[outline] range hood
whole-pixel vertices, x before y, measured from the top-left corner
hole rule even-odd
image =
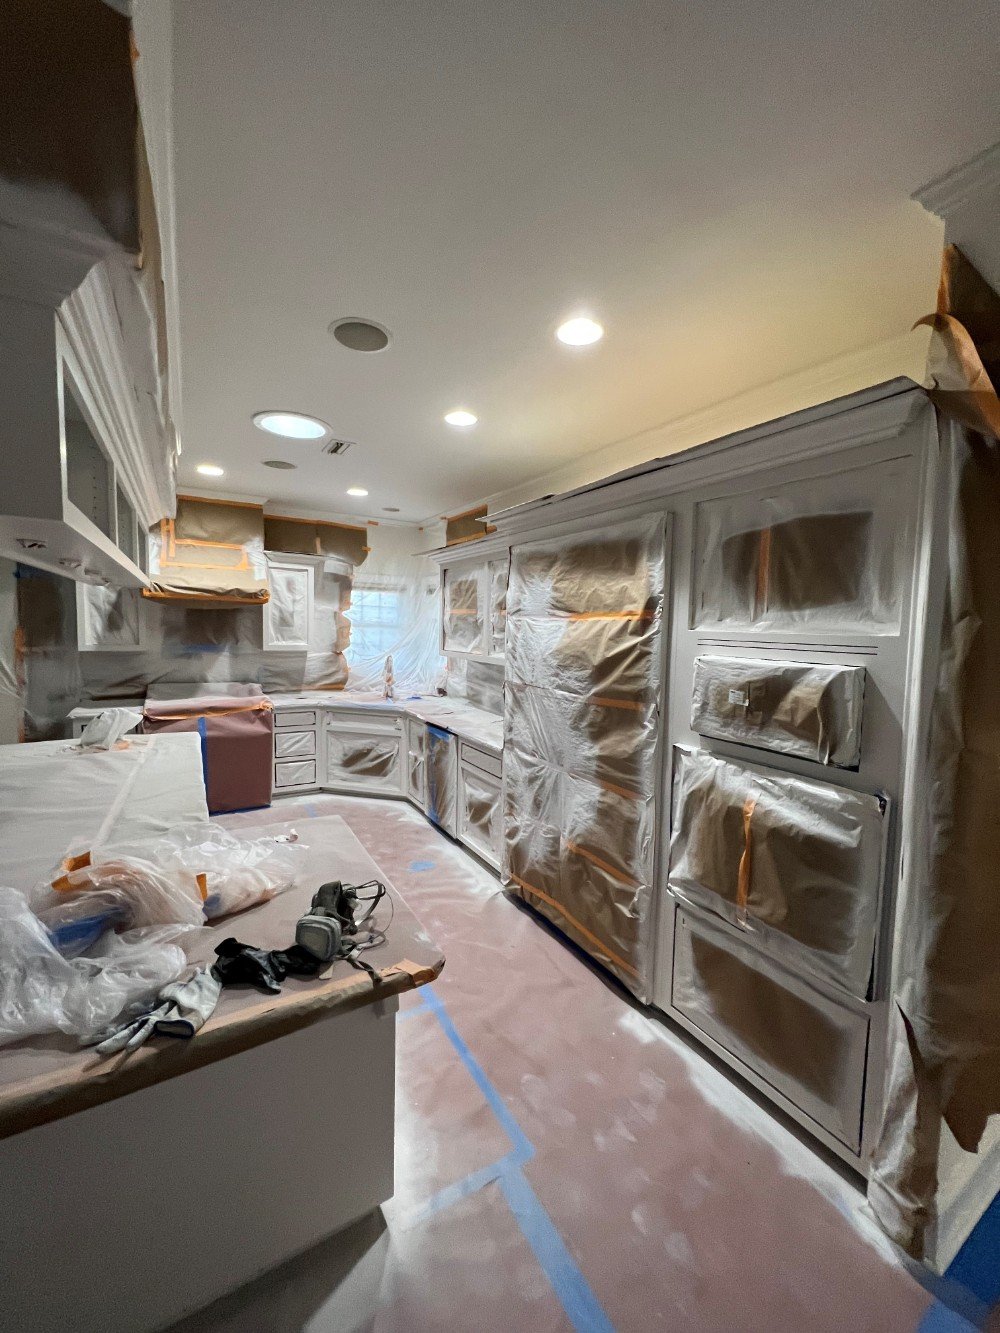
[[[176,518],[162,520],[150,533],[149,585],[142,594],[149,599],[219,606],[261,605],[270,599],[264,552],[264,518],[263,505],[185,495],[178,495]]]

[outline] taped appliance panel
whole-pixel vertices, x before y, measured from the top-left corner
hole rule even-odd
[[[804,664],[795,662],[701,655],[694,663],[691,727],[696,733],[789,754],[824,764],[848,768],[857,767],[860,757],[865,668],[855,666]]]
[[[704,501],[696,506],[693,628],[724,627],[887,634],[899,632],[903,582],[903,556],[909,537],[910,510],[898,500],[910,490],[913,459],[898,458],[744,494]]]
[[[661,516],[652,516],[583,536],[533,542],[513,550],[507,604],[505,746],[504,875],[515,891],[621,979],[641,1000],[648,997],[651,981],[652,931],[653,825],[660,686],[660,628],[664,581],[664,530]]]
[[[765,1079],[851,1149],[859,1149],[869,1019],[841,1005],[788,974],[719,928],[679,910],[676,919],[672,1004],[687,1019]]]
[[[782,773],[766,773],[699,751],[679,751],[675,785],[675,816],[670,855],[669,886],[675,896],[717,914],[745,930],[756,946],[798,970],[835,983],[861,999],[868,994],[878,921],[884,825],[883,805],[879,797]]]

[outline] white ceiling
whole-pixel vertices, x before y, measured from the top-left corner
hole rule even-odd
[[[833,356],[899,335],[933,304],[941,228],[908,197],[915,188],[997,138],[996,68],[1000,7],[992,0],[785,0],[312,0],[174,0],[176,192],[184,403],[182,483],[377,518],[394,505],[405,520],[454,511],[598,448]],[[312,412],[356,445],[344,459],[322,458],[315,444],[272,441],[251,426],[251,414],[266,407]],[[334,318],[361,315],[383,323],[394,335],[389,350],[371,356],[343,350],[326,331]],[[599,317],[608,333],[597,347],[572,351],[553,340],[554,325],[582,309]],[[480,426],[463,434],[444,425],[443,412],[461,404],[479,413]],[[208,460],[227,468],[218,484],[196,477],[194,465]],[[260,463],[279,456],[298,462],[297,471],[275,472]],[[349,485],[367,486],[369,500],[347,498]]]

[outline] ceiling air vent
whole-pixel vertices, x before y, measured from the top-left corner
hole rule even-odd
[[[353,442],[340,439],[333,439],[322,447],[322,453],[330,455],[341,455],[346,453],[351,447]]]

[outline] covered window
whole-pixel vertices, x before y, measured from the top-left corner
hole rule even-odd
[[[381,656],[391,652],[402,636],[404,625],[403,591],[400,585],[355,581],[351,592],[350,605],[347,615],[351,625],[351,642],[346,654],[349,663]]]

